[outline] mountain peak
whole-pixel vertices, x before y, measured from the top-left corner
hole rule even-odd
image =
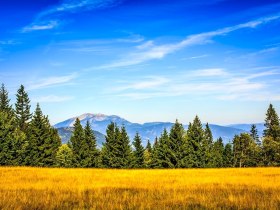
[[[85,113],[75,118],[79,118],[80,121],[87,119],[94,118],[96,120],[102,120],[106,118],[107,116],[108,118],[108,116],[101,113],[94,114],[90,113]]]

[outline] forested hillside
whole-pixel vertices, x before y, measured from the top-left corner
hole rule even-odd
[[[244,133],[234,136],[231,143],[224,144],[222,138],[214,139],[209,125],[203,126],[198,116],[189,124],[186,130],[178,120],[172,125],[170,130],[164,129],[160,136],[156,137],[153,145],[148,141],[144,148],[141,137],[137,131],[131,145],[129,137],[125,126],[120,126],[112,121],[107,127],[105,141],[100,149],[95,135],[88,120],[84,127],[78,118],[74,122],[69,142],[63,145],[58,134],[58,130],[50,125],[48,117],[44,115],[38,103],[33,114],[30,111],[30,101],[24,86],[21,85],[16,94],[16,103],[12,106],[5,86],[2,84],[0,91],[0,165],[7,166],[35,166],[46,167],[121,168],[201,168],[224,167],[245,167],[268,166],[280,166],[280,131],[279,118],[272,104],[270,104],[266,113],[263,137],[259,137],[256,125],[252,125],[250,133]]]

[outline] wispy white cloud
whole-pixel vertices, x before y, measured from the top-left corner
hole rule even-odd
[[[32,102],[33,101],[41,103],[57,103],[62,102],[69,101],[74,99],[74,97],[70,96],[61,96],[53,95],[49,95],[47,96],[41,96],[37,98],[32,98]]]
[[[63,85],[67,84],[77,77],[77,74],[73,73],[75,74],[72,74],[64,76],[59,76],[51,77],[43,79],[40,80],[35,83],[31,84],[28,86],[27,87],[28,90],[34,90],[46,88],[59,85]]]
[[[54,20],[44,23],[32,23],[32,24],[27,26],[23,28],[21,32],[23,33],[35,31],[39,31],[52,29],[56,28],[59,24],[58,25],[58,21],[55,21]]]
[[[169,82],[169,79],[164,77],[148,77],[143,79],[144,81],[131,82],[131,83],[120,86],[116,88],[113,89],[116,91],[122,91],[131,89],[134,90],[141,90],[155,88],[163,85]]]
[[[255,28],[260,25],[266,24],[272,21],[280,19],[280,14],[275,15],[258,19],[245,23],[212,31],[188,36],[187,38],[177,43],[158,45],[154,44],[154,42],[150,40],[143,44],[136,46],[136,50],[123,57],[123,58],[112,63],[100,66],[101,69],[112,68],[116,68],[128,66],[135,65],[152,60],[161,59],[167,55],[173,53],[186,47],[191,46],[205,44],[211,42],[214,37],[219,36],[223,36],[228,34],[231,32],[242,29]]]
[[[202,54],[204,55],[193,56],[181,59],[184,60],[188,60],[195,59],[204,58],[210,56],[207,54]]]
[[[21,31],[23,33],[41,30],[48,30],[53,29],[59,26],[59,23],[64,13],[74,13],[83,11],[88,10],[100,9],[114,6],[120,3],[122,1],[120,0],[62,0],[60,4],[55,5],[52,7],[39,13],[35,19],[32,23],[24,27]]]
[[[191,74],[192,76],[205,77],[222,76],[227,76],[228,74],[229,73],[224,70],[226,69],[220,68],[211,68],[209,69],[199,69],[191,72]]]
[[[186,96],[190,96],[193,98],[208,97],[220,100],[235,100],[266,101],[267,99],[276,100],[280,100],[279,95],[275,87],[275,91],[271,91],[271,85],[267,83],[266,77],[274,75],[280,75],[280,68],[277,72],[273,66],[273,70],[244,73],[243,74],[237,73],[233,73],[221,68],[205,69],[194,71],[190,71],[187,77],[185,74],[173,76],[172,75],[166,76],[160,76],[144,80],[147,78],[141,78],[141,80],[115,87],[112,91],[110,98],[115,96],[130,100],[136,100],[153,98],[166,97]],[[207,78],[207,80],[203,79]]]

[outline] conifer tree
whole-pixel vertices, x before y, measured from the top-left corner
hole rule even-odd
[[[116,127],[115,123],[111,122],[107,127],[106,131],[105,142],[103,145],[101,152],[101,158],[102,166],[106,168],[111,168],[113,164],[112,165],[113,159],[115,159],[113,151],[114,151],[116,141],[115,128]]]
[[[263,161],[264,165],[269,166],[276,166],[280,165],[280,124],[278,115],[272,104],[270,104],[266,114],[265,125],[266,129],[264,130],[263,147],[263,152],[262,150],[263,156]]]
[[[12,110],[12,106],[8,103],[10,103],[10,100],[8,95],[8,91],[6,89],[4,84],[2,84],[0,90],[0,112],[6,112],[10,114],[11,114]]]
[[[14,156],[13,158],[13,139],[11,134],[13,133],[14,129],[13,125],[14,123],[14,119],[9,116],[8,112],[2,111],[0,111],[0,165],[14,165],[12,164]]]
[[[118,151],[115,152],[119,155],[117,155],[117,159],[119,160],[117,168],[130,168],[132,164],[132,160],[133,156],[132,155],[132,151],[128,135],[124,126],[122,126],[120,130],[119,136],[117,131],[116,133],[117,137],[117,141],[116,148]]]
[[[254,124],[251,126],[250,135],[255,142],[256,144],[260,146],[261,144],[261,142],[259,138],[258,131],[255,124]]]
[[[280,125],[279,118],[272,104],[270,104],[266,114],[265,125],[266,129],[264,129],[264,137],[268,137],[268,136],[273,138],[273,140],[280,141]]]
[[[223,157],[224,167],[232,167],[233,165],[233,156],[232,147],[231,143],[227,143],[225,146],[223,154]]]
[[[212,167],[211,162],[212,158],[213,140],[212,132],[210,128],[208,122],[205,127],[204,133],[204,137],[201,143],[201,167]]]
[[[152,159],[152,167],[155,168],[175,168],[175,166],[171,159],[176,160],[176,154],[172,150],[170,146],[170,141],[168,133],[166,129],[164,129],[164,130],[157,142],[154,148]]]
[[[85,139],[85,135],[84,130],[81,124],[79,119],[77,118],[75,121],[74,126],[74,130],[70,139],[70,148],[72,149],[73,153],[73,166],[78,167],[85,167],[85,165],[83,163],[84,157],[85,159],[85,154],[84,149],[86,149]]]
[[[57,130],[52,127],[49,122],[48,117],[44,116],[38,103],[37,105],[33,117],[28,128],[27,133],[28,145],[26,149],[26,153],[25,164],[33,166],[55,166],[55,159],[56,153],[58,149],[61,144],[61,141],[59,136]]]
[[[204,131],[200,120],[197,115],[192,123],[190,123],[187,132],[187,137],[186,156],[185,154],[184,161],[185,167],[202,167],[201,161],[202,157],[202,152],[201,145],[204,138]]]
[[[99,163],[99,152],[97,148],[96,139],[92,129],[91,129],[89,121],[87,121],[84,131],[85,135],[85,145],[86,147],[83,152],[85,153],[85,157],[83,161],[82,159],[82,165],[84,165],[84,167],[98,167]]]
[[[17,92],[16,97],[15,112],[18,126],[22,131],[26,131],[28,124],[28,123],[31,119],[32,115],[30,112],[30,101],[28,95],[25,90],[23,85],[21,85]]]
[[[134,156],[133,165],[134,168],[144,168],[145,165],[144,160],[144,151],[145,151],[143,146],[142,145],[141,137],[140,137],[138,132],[137,132],[134,138],[133,143],[134,148],[133,155]]]
[[[169,167],[172,167],[179,168],[183,166],[183,158],[184,152],[186,148],[186,142],[184,136],[185,131],[184,130],[183,125],[177,120],[176,120],[174,125],[172,126],[170,131],[169,138],[166,138],[166,146],[165,150],[167,150],[166,152],[168,155],[169,156],[168,161],[170,161],[170,163],[168,163]]]
[[[214,142],[213,146],[212,155],[211,166],[216,167],[218,167],[219,168],[224,166],[224,147],[222,138],[221,137],[215,142]]]

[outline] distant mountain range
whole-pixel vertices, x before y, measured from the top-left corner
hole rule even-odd
[[[131,140],[134,138],[136,132],[138,132],[142,138],[143,145],[147,145],[148,138],[152,144],[155,138],[160,136],[160,135],[165,127],[168,131],[172,127],[173,123],[169,122],[153,122],[141,124],[137,123],[133,123],[128,121],[127,120],[115,115],[110,115],[86,113],[80,116],[71,118],[59,123],[55,124],[54,127],[58,129],[59,134],[62,138],[62,142],[65,143],[70,139],[73,129],[74,121],[75,123],[76,117],[80,119],[82,125],[85,126],[88,120],[92,129],[93,129],[97,139],[97,143],[100,148],[105,139],[106,129],[109,123],[113,122],[120,126],[125,126],[128,134]],[[251,128],[251,124],[235,124],[224,126],[217,125],[213,124],[209,124],[212,131],[213,137],[215,139],[222,137],[225,144],[231,141],[235,135],[245,132],[249,132]],[[256,124],[260,137],[262,133],[264,128],[264,122]],[[184,128],[187,129],[189,125],[184,125]]]

